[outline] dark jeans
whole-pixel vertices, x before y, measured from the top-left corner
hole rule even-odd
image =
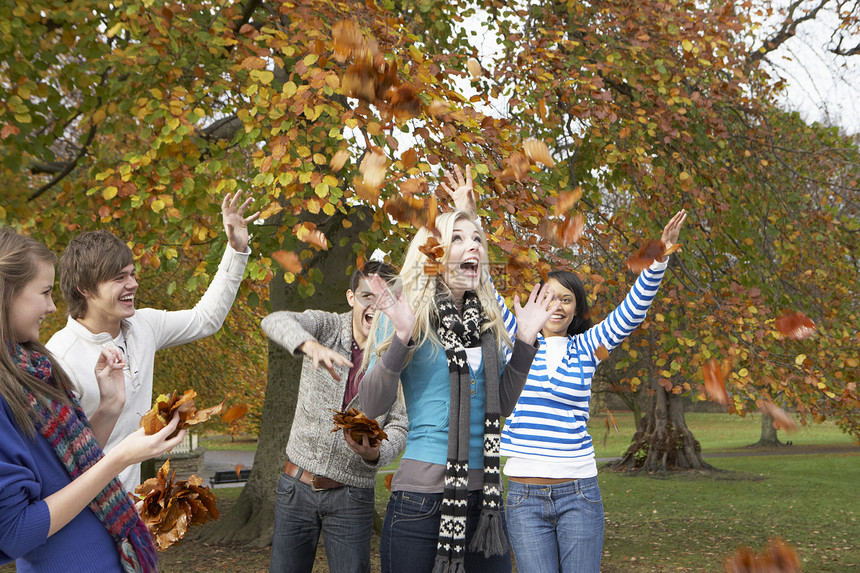
[[[442,493],[431,494],[397,491],[390,496],[384,521],[381,542],[381,573],[431,573],[436,555],[438,533],[441,517]],[[481,509],[481,492],[470,492],[468,496],[468,515],[467,519],[465,569],[467,573],[510,573],[512,569],[511,557],[509,552],[504,555],[487,558],[482,554],[468,551],[468,547],[477,526]]]
[[[370,569],[370,540],[372,532],[374,505],[374,492],[372,488],[361,488],[346,486],[334,489],[314,492],[310,486],[282,473],[277,486],[274,532],[269,573],[310,573],[314,563],[320,531],[323,535],[327,559],[330,573],[368,573]]]

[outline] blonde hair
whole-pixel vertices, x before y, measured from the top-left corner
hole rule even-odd
[[[402,282],[403,294],[415,313],[415,324],[412,335],[417,347],[429,342],[442,351],[442,344],[435,335],[434,320],[438,314],[437,298],[451,293],[441,275],[428,275],[425,271],[425,264],[431,260],[419,250],[434,233],[423,226],[409,244],[399,277]],[[483,326],[483,332],[492,330],[500,351],[504,345],[511,345],[490,278],[488,264],[486,236],[481,228],[475,224],[483,247],[483,255],[479,265],[479,284],[475,290],[488,321]],[[454,211],[437,216],[435,224],[438,242],[446,249],[440,262],[444,268],[448,262],[455,224],[463,220],[473,221],[472,217],[464,211]],[[362,362],[362,369],[366,369],[371,356],[381,357],[390,345],[395,334],[393,330],[383,341],[376,338],[381,312],[377,312],[372,323]]]
[[[0,228],[0,336],[3,346],[0,350],[0,395],[6,401],[19,427],[29,436],[34,436],[33,409],[26,396],[25,388],[46,402],[52,399],[63,403],[70,404],[66,391],[72,389],[72,383],[63,370],[52,359],[52,372],[56,387],[27,373],[17,365],[10,354],[8,345],[18,344],[52,358],[48,350],[38,341],[26,342],[15,340],[10,321],[10,311],[15,298],[27,284],[37,276],[40,262],[52,265],[56,262],[56,255],[43,244],[31,238],[23,236],[7,228]]]

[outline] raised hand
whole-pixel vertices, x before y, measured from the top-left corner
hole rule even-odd
[[[370,275],[368,283],[376,298],[376,307],[390,319],[397,335],[403,344],[408,344],[411,337],[415,322],[415,316],[412,308],[405,298],[402,292],[393,293],[385,280],[378,275]]]
[[[477,209],[470,166],[465,167],[466,177],[464,178],[459,166],[455,165],[454,168],[456,175],[456,180],[449,171],[445,170],[444,173],[450,183],[450,187],[443,181],[440,185],[447,193],[453,202],[456,209],[464,211],[470,214],[473,219],[477,218]]]
[[[222,220],[229,244],[237,252],[244,252],[248,246],[249,240],[248,224],[257,219],[260,215],[260,210],[246,218],[243,213],[254,199],[250,197],[240,204],[241,196],[241,191],[237,191],[234,195],[227,193],[222,201]]]
[[[350,368],[354,365],[352,362],[337,352],[321,344],[315,340],[306,340],[298,349],[311,359],[315,370],[322,364],[336,381],[340,381],[341,377],[337,373],[335,366],[346,366]]]
[[[669,250],[672,246],[676,244],[682,226],[686,218],[686,211],[683,209],[676,213],[673,217],[666,225],[661,236],[661,241],[663,242],[665,250]]]
[[[525,306],[520,306],[519,296],[515,295],[513,308],[517,321],[517,338],[528,344],[534,344],[537,335],[551,315],[559,308],[561,301],[556,299],[546,283],[540,289],[535,284]]]

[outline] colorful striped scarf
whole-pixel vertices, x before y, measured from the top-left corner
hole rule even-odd
[[[73,481],[104,456],[86,417],[74,395],[68,393],[72,406],[52,400],[48,403],[25,388],[28,399],[34,410],[34,421],[39,433],[48,441]],[[132,502],[118,479],[114,478],[94,499],[89,506],[115,540],[125,573],[156,573],[156,551],[151,535],[137,513]],[[19,344],[9,346],[9,352],[21,369],[47,383],[55,385],[50,359],[37,351],[28,349]]]

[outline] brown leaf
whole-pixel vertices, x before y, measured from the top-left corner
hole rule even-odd
[[[450,112],[451,107],[449,103],[446,101],[438,99],[434,99],[427,107],[427,114],[433,117],[437,117],[442,116]]]
[[[799,573],[801,570],[799,557],[794,549],[777,537],[770,540],[768,548],[759,556],[748,547],[741,547],[724,562],[724,570],[728,573]]]
[[[609,358],[609,351],[603,346],[601,345],[596,348],[595,355],[601,362]]]
[[[419,177],[417,178],[411,178],[404,181],[399,184],[401,193],[410,195],[419,194],[428,191],[429,187],[427,179],[424,177]]]
[[[568,213],[582,197],[582,188],[578,186],[572,191],[560,193],[558,202],[556,206],[556,215],[563,215]]]
[[[302,265],[299,257],[296,253],[284,250],[279,250],[272,253],[271,256],[284,270],[294,274],[299,274],[302,270]]]
[[[554,167],[555,163],[545,142],[537,139],[527,139],[524,143],[524,149],[528,158],[537,163],[540,163],[548,167]]]
[[[387,435],[381,428],[376,420],[368,417],[354,407],[344,411],[335,411],[333,419],[336,427],[331,431],[334,432],[340,430],[349,431],[351,436],[355,441],[360,442],[363,436],[368,436],[368,441],[370,446],[376,446],[382,440],[387,439]]]
[[[349,65],[342,80],[342,89],[346,95],[372,103],[376,101],[376,94],[378,79],[371,62],[367,61],[360,61]]]
[[[578,242],[581,238],[585,221],[584,214],[578,213],[572,217],[567,214],[557,226],[556,231],[558,239],[563,246],[569,246]]]
[[[424,200],[410,196],[399,195],[392,197],[385,202],[383,206],[384,211],[390,216],[399,222],[404,223],[409,223],[417,229],[423,226],[425,221],[424,210]]]
[[[711,359],[702,366],[702,373],[706,391],[710,399],[715,402],[722,405],[729,405],[729,400],[728,395],[725,387],[724,378],[727,373],[726,368],[729,364],[725,361],[722,366],[716,359]]]
[[[778,331],[788,338],[799,340],[805,339],[812,335],[816,329],[815,323],[801,312],[797,312],[785,311],[775,322],[775,326]]]
[[[331,169],[335,172],[337,172],[341,170],[350,156],[349,150],[342,149],[337,151],[331,159],[329,164]]]
[[[415,88],[411,83],[406,82],[397,87],[389,88],[387,100],[389,101],[394,118],[399,122],[402,122],[420,115],[420,101],[417,96]]]
[[[773,418],[773,427],[778,430],[782,429],[789,432],[797,430],[797,425],[790,415],[769,400],[765,399],[756,401],[760,411],[767,414]]]
[[[338,62],[343,63],[361,49],[365,43],[365,39],[358,26],[354,21],[342,20],[335,23],[332,29],[332,33],[334,48],[333,58]]]
[[[176,430],[172,435],[184,428],[201,423],[207,420],[213,415],[220,413],[223,408],[223,403],[203,410],[197,410],[193,399],[196,395],[195,390],[187,390],[183,395],[178,395],[175,390],[171,395],[160,395],[151,409],[141,417],[140,426],[144,428],[146,434],[151,435],[166,426],[175,414],[179,413],[179,423]]]
[[[328,250],[328,241],[324,233],[316,228],[316,224],[311,222],[304,222],[295,227],[295,235],[300,240],[319,247],[324,250]]]
[[[390,491],[391,491],[391,484],[393,477],[393,473],[387,473],[384,479],[384,484],[386,488]]]
[[[640,272],[650,267],[655,260],[662,257],[665,250],[664,244],[658,240],[652,240],[646,244],[634,255],[627,260],[627,265],[630,270],[636,272]]]

